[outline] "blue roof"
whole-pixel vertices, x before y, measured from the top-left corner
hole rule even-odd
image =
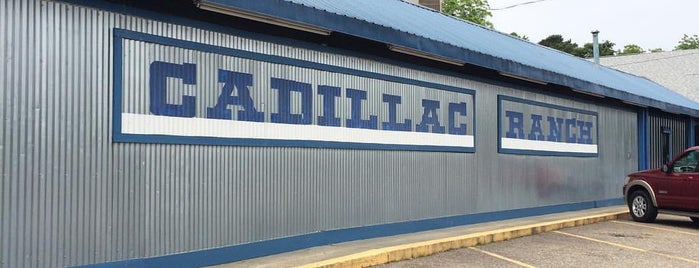
[[[445,15],[437,11],[399,0],[205,0],[213,3],[307,24],[350,35],[388,44],[406,47],[495,70],[533,79],[566,86],[582,91],[614,98],[675,113],[699,116],[699,104],[675,92],[647,79],[596,64],[580,58],[527,41],[475,24]]]

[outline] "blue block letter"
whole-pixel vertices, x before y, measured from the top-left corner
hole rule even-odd
[[[593,144],[591,133],[592,126],[592,122],[581,121],[577,121],[577,123],[579,130],[580,137],[578,139],[578,143],[583,144]]]
[[[237,116],[237,120],[241,121],[264,122],[264,114],[256,110],[252,99],[248,87],[252,87],[252,82],[253,78],[252,74],[242,73],[218,69],[218,81],[224,84],[215,106],[207,108],[207,118],[216,119],[232,119],[232,114],[227,105],[237,105],[242,106],[242,110],[238,111]],[[235,88],[237,91],[237,96],[231,96]]]
[[[340,127],[340,118],[336,117],[335,112],[335,98],[340,97],[340,88],[331,86],[319,85],[318,88],[318,94],[323,96],[323,115],[318,117],[318,125],[323,126],[333,126]]]
[[[430,132],[429,125],[432,125],[431,130],[432,133],[445,133],[445,127],[440,125],[438,116],[437,111],[440,107],[440,102],[435,100],[423,99],[422,101],[422,105],[424,109],[421,122],[416,127],[416,132]]]
[[[562,132],[563,119],[561,118],[555,118],[551,116],[548,116],[547,119],[549,123],[549,134],[547,137],[547,141],[560,142],[562,141],[562,136],[561,132]]]
[[[185,95],[181,97],[181,105],[167,103],[167,79],[168,77],[181,79],[183,84],[192,85],[196,84],[196,65],[187,63],[181,65],[172,63],[157,61],[150,63],[150,79],[149,83],[150,103],[150,112],[155,115],[159,115],[183,117],[195,117],[196,97]]]
[[[467,124],[461,124],[457,127],[455,124],[455,118],[457,113],[462,116],[467,116],[467,104],[463,102],[458,103],[449,103],[448,109],[449,113],[448,123],[449,125],[449,129],[448,133],[454,135],[467,135]]]
[[[278,90],[278,112],[271,114],[271,122],[277,123],[298,124],[312,124],[312,88],[311,84],[304,83],[295,81],[276,78],[271,78],[271,88]],[[291,114],[291,93],[292,91],[301,93],[301,114]]]
[[[382,130],[412,131],[411,126],[412,123],[410,119],[405,119],[403,123],[397,123],[397,104],[401,104],[401,96],[387,94],[383,94],[383,102],[387,103],[389,108],[388,113],[388,122],[382,122]]]
[[[577,143],[577,139],[576,134],[572,133],[571,128],[571,126],[575,127],[576,125],[576,120],[575,118],[571,118],[569,119],[565,119],[566,133],[567,133],[566,142],[569,143]]]
[[[377,129],[377,116],[373,115],[369,116],[369,120],[361,120],[362,110],[362,100],[367,100],[367,92],[365,91],[358,90],[347,88],[346,91],[346,96],[351,99],[351,118],[346,120],[346,127],[351,128]]]
[[[524,139],[523,120],[523,113],[519,112],[511,111],[505,111],[506,118],[507,116],[509,120],[509,129],[506,133],[506,138],[513,138]]]
[[[528,135],[528,139],[531,140],[539,140],[544,141],[545,137],[542,131],[541,124],[542,116],[540,115],[532,114],[531,116],[532,122],[532,126],[529,134]]]

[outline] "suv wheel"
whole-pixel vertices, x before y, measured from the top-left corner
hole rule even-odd
[[[631,217],[636,221],[641,222],[652,222],[656,219],[657,215],[657,209],[652,202],[649,196],[646,192],[642,190],[638,190],[633,192],[630,196],[629,202],[628,204]]]

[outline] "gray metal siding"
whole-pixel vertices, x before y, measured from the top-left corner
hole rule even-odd
[[[624,175],[636,167],[636,116],[634,112],[512,89],[356,58],[274,44],[57,2],[15,0],[0,3],[0,104],[0,175],[0,267],[36,267],[67,266],[163,255],[271,239],[327,230],[465,214],[621,197],[618,186]],[[111,143],[112,89],[111,29],[116,27],[216,45],[272,54],[467,88],[476,90],[477,108],[476,153],[455,153],[302,148],[253,147]],[[589,158],[504,155],[497,153],[496,103],[498,93],[595,111],[600,115],[599,158]]]
[[[622,110],[592,103],[581,103],[557,97],[510,89],[484,85],[478,87],[477,100],[477,156],[479,181],[479,194],[485,197],[478,201],[485,202],[494,207],[484,207],[478,209],[507,209],[515,207],[529,207],[618,197],[620,193],[618,186],[626,174],[637,169],[637,127],[636,112],[629,110]],[[561,157],[497,154],[497,125],[495,115],[498,108],[493,105],[484,105],[484,103],[497,103],[497,94],[505,95],[574,108],[599,112],[599,157]],[[499,198],[488,198],[496,195]]]
[[[649,169],[659,168],[664,164],[662,142],[663,128],[669,128],[671,137],[670,156],[671,159],[676,156],[684,150],[688,148],[687,139],[687,132],[688,118],[683,116],[657,111],[650,111],[649,116]]]

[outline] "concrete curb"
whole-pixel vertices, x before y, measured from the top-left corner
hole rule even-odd
[[[374,249],[345,256],[325,260],[318,262],[303,265],[297,267],[304,268],[347,267],[365,267],[426,256],[454,249],[470,247],[522,237],[566,228],[586,225],[606,221],[629,217],[627,209],[622,211],[546,222],[534,224],[475,233],[439,239],[430,240],[395,246]]]

